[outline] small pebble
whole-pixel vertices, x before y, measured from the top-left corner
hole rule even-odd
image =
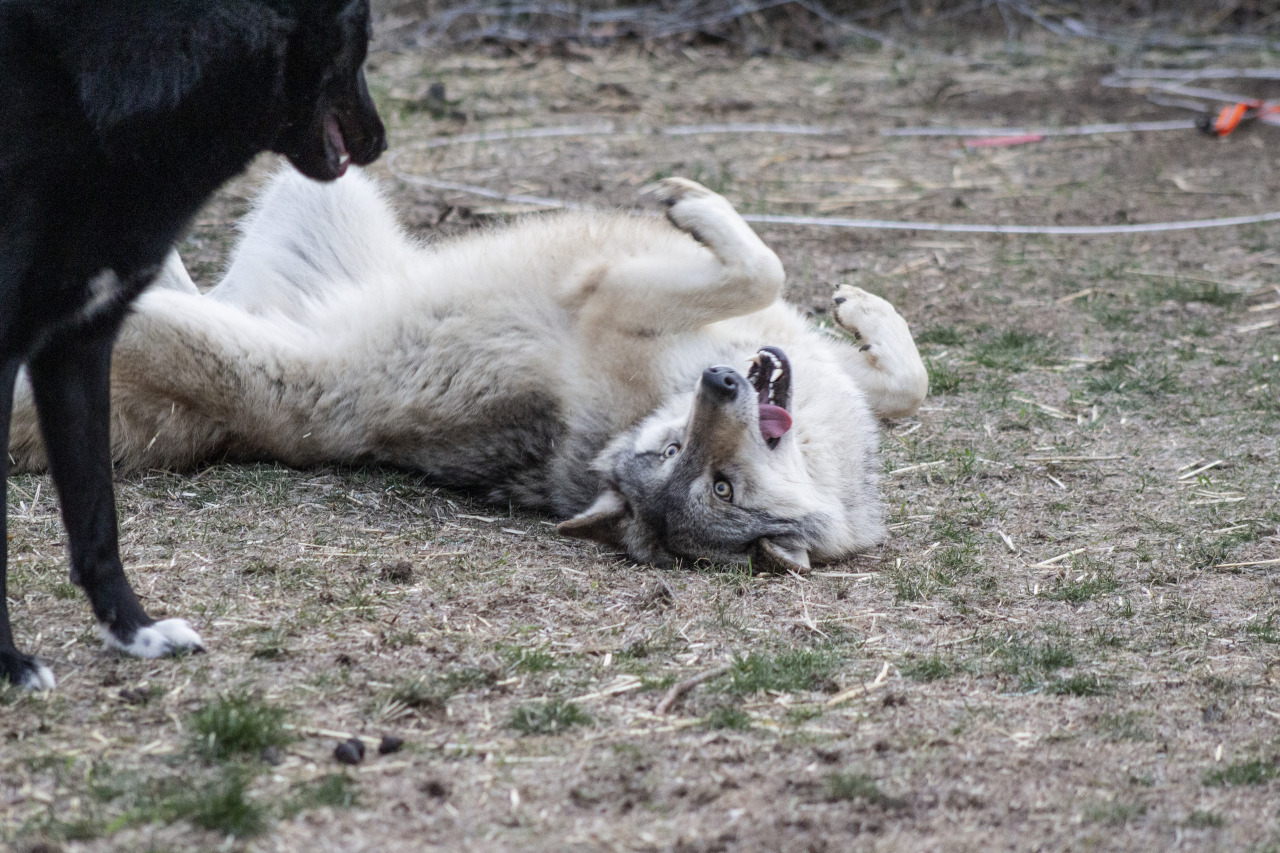
[[[335,747],[334,754],[335,759],[344,764],[351,765],[358,765],[364,759],[365,749],[363,742],[357,738],[353,738],[340,743]]]
[[[404,746],[404,742],[403,738],[390,735],[383,735],[378,748],[379,755],[385,755],[397,752]]]
[[[438,780],[428,780],[419,787],[426,794],[434,798],[446,798],[450,792],[450,786],[445,782]]]

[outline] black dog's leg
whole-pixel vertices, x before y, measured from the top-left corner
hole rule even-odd
[[[52,672],[31,656],[19,652],[14,645],[7,606],[7,511],[0,518],[0,678],[20,686],[33,689],[48,689],[56,686]],[[18,358],[10,358],[0,365],[0,446],[7,450],[14,385],[20,362]],[[8,453],[0,451],[0,475],[3,479],[0,495],[7,502]]]
[[[76,330],[52,338],[29,358],[28,365],[50,470],[61,500],[63,519],[68,532],[72,582],[81,586],[89,597],[105,643],[137,657],[157,657],[182,649],[203,649],[199,635],[181,618],[156,622],[147,615],[125,577],[118,552],[117,521],[113,492],[109,437],[109,385],[111,352],[115,329],[95,328],[91,331]]]

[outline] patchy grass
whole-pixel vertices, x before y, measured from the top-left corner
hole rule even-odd
[[[753,652],[735,660],[724,689],[731,694],[744,695],[767,691],[788,692],[820,690],[834,687],[829,681],[839,662],[839,657],[835,652],[823,649],[799,649],[770,656]]]
[[[1226,825],[1227,821],[1225,817],[1215,812],[1206,810],[1201,810],[1197,809],[1190,812],[1184,824],[1190,828],[1205,829],[1218,829]]]
[[[739,707],[732,705],[720,705],[713,708],[702,720],[703,727],[714,730],[721,729],[744,731],[752,728],[752,719],[749,713]]]
[[[152,817],[164,820],[185,820],[197,827],[215,832],[221,835],[248,838],[261,834],[269,826],[269,814],[264,806],[248,798],[246,780],[242,772],[228,771],[220,779],[192,791],[181,793],[157,803]]]
[[[1280,763],[1274,758],[1257,758],[1230,764],[1224,767],[1208,771],[1203,775],[1203,784],[1210,787],[1220,787],[1250,785],[1250,786],[1263,785],[1280,776]]]
[[[192,715],[190,722],[194,749],[207,759],[220,761],[240,757],[257,757],[265,748],[286,746],[294,737],[283,727],[288,711],[247,693],[233,693],[219,697]]]
[[[341,773],[331,773],[312,781],[304,782],[294,786],[291,799],[284,805],[283,816],[287,818],[302,812],[321,807],[338,808],[352,808],[359,804],[359,788],[351,777]]]
[[[905,809],[910,805],[906,800],[886,794],[872,778],[862,773],[849,771],[829,774],[825,778],[824,783],[826,798],[832,802],[857,801],[891,810]]]
[[[601,847],[671,849],[1019,848],[1030,837],[1049,848],[1270,850],[1280,836],[1271,716],[1278,638],[1275,557],[1280,535],[1280,393],[1276,326],[1280,225],[1082,239],[755,226],[788,269],[786,298],[825,317],[833,283],[846,281],[890,298],[918,336],[933,393],[915,416],[885,423],[878,458],[888,529],[884,545],[797,579],[743,566],[634,566],[606,548],[556,537],[553,518],[438,487],[414,473],[350,464],[299,471],[263,462],[117,476],[123,560],[152,614],[192,619],[209,652],[165,661],[130,660],[101,650],[80,592],[69,581],[55,489],[46,476],[9,477],[9,597],[18,642],[51,665],[60,684],[53,693],[0,692],[0,847],[83,850],[328,849],[355,837],[372,849]],[[369,78],[390,122],[397,171],[623,208],[653,173],[703,176],[751,211],[955,222],[1171,222],[1280,208],[1278,168],[1243,136],[1207,148],[1178,133],[1056,139],[1005,149],[963,149],[951,140],[746,133],[674,135],[629,131],[709,122],[796,125],[1088,123],[1125,120],[1137,101],[1097,99],[1097,70],[1117,64],[1111,48],[1085,39],[991,41],[957,36],[941,57],[892,47],[807,60],[778,50],[743,56],[707,39],[641,51],[578,44],[571,50],[374,50]],[[381,160],[372,166],[413,235],[430,243],[509,220],[506,203],[400,182]],[[274,164],[265,159],[203,210],[179,248],[205,288],[225,266],[235,221]],[[420,147],[423,140],[518,128],[610,123],[615,133]],[[725,662],[733,671],[692,688],[667,714],[654,713],[667,688]],[[1192,51],[1132,49],[1125,61],[1156,68],[1201,64]],[[370,747],[358,768],[337,762],[334,746],[357,735]],[[1251,68],[1267,58],[1220,46],[1213,63]],[[883,671],[879,687],[826,704],[840,687],[867,684]],[[383,734],[405,740],[398,752],[377,754]]]
[[[553,700],[543,703],[536,703],[517,707],[512,713],[507,725],[511,728],[525,735],[554,735],[576,726],[590,726],[594,721],[591,716],[574,703],[557,700]]]
[[[919,658],[914,658],[906,662],[902,667],[903,674],[920,682],[927,682],[936,681],[948,678],[958,673],[961,668],[949,657],[935,654]]]

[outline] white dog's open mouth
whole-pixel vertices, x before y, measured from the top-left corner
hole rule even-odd
[[[756,391],[758,398],[759,428],[762,437],[771,449],[776,448],[782,437],[792,427],[792,420],[787,408],[790,401],[791,368],[785,353],[777,347],[765,346],[752,357],[747,378]]]

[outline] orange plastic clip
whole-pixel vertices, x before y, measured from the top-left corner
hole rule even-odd
[[[1221,137],[1225,137],[1237,129],[1239,125],[1253,105],[1246,103],[1237,103],[1223,108],[1211,126],[1212,131]]]

